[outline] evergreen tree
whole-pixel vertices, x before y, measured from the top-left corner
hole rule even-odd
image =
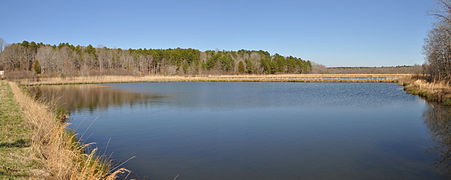
[[[33,69],[36,74],[41,74],[41,66],[38,60],[37,59],[33,65]]]
[[[244,64],[241,60],[238,65],[238,72],[240,73],[244,73],[245,71],[245,69]]]

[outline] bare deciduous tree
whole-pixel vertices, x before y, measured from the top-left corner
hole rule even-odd
[[[0,63],[5,65],[5,69],[12,71],[20,71],[33,73],[33,65],[39,62],[41,74],[70,76],[75,75],[85,76],[90,75],[127,74],[141,75],[150,74],[190,74],[213,73],[251,73],[255,74],[272,73],[305,73],[310,72],[312,62],[293,57],[285,57],[278,55],[271,56],[267,51],[250,51],[246,50],[234,51],[208,51],[202,52],[195,49],[132,49],[126,50],[103,47],[95,48],[90,45],[86,46],[74,46],[67,43],[62,43],[58,45],[52,45],[23,41],[25,42],[12,44],[6,47],[4,52],[0,54]],[[240,61],[242,65],[241,70],[237,67],[240,66]],[[266,62],[263,67],[262,61]]]
[[[451,12],[451,1],[449,0],[438,0],[438,3],[440,7],[438,10],[432,11],[431,15],[438,17],[442,19],[448,23],[451,23],[451,19],[449,15]]]
[[[429,33],[425,41],[424,50],[426,57],[426,73],[431,75],[432,80],[440,81],[444,81],[451,82],[451,20],[451,0],[439,0],[440,10],[436,11],[433,15],[439,18],[439,22],[436,23],[433,28]]]

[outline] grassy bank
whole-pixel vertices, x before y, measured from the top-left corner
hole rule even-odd
[[[33,157],[33,152],[31,146],[31,133],[32,129],[26,121],[20,108],[16,102],[9,86],[6,82],[0,80],[0,100],[1,104],[0,109],[0,179],[25,179],[33,177],[37,178],[45,176],[45,172],[41,163]]]
[[[428,82],[419,78],[412,77],[410,78],[406,78],[398,80],[400,84],[404,86],[404,90],[411,94],[417,95],[422,97],[429,101],[436,102],[442,105],[451,106],[451,88],[450,84],[442,82]]]
[[[219,75],[197,76],[98,76],[76,77],[69,77],[63,78],[59,77],[53,78],[27,79],[18,81],[22,84],[31,85],[51,85],[74,84],[87,84],[110,83],[141,82],[184,82],[195,81],[226,82],[397,82],[398,79],[410,76],[409,74],[281,74],[279,75]]]
[[[104,161],[95,155],[96,150],[90,151],[87,155],[85,149],[89,145],[81,145],[77,140],[74,135],[66,130],[66,124],[61,122],[49,107],[36,101],[25,93],[14,83],[8,83],[1,81],[1,100],[7,102],[2,104],[1,111],[2,121],[1,128],[2,132],[1,136],[7,137],[2,139],[2,148],[6,149],[1,151],[2,155],[0,161],[0,165],[6,170],[1,170],[2,175],[8,178],[18,176],[34,178],[57,179],[114,179],[119,173],[127,171],[123,169],[111,171],[109,163]]]

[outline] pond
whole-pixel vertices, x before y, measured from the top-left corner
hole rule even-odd
[[[130,83],[118,84],[47,86],[33,87],[29,89],[41,99],[56,99],[57,103],[70,112],[69,128],[75,131],[84,143],[95,142],[101,154],[111,156],[115,164],[125,162],[124,167],[133,171],[130,177],[140,179],[215,180],[242,179],[283,179],[287,180],[296,179],[445,179],[450,177],[450,128],[451,109],[427,103],[418,97],[405,93],[401,87],[393,83],[296,83],[274,82],[172,82],[168,83]]]

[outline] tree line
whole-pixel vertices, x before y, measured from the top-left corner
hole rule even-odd
[[[431,80],[438,81],[442,81],[451,82],[451,30],[451,2],[448,0],[439,0],[440,9],[432,14],[439,18],[439,20],[433,27],[430,31],[426,39],[424,47],[424,51],[426,56],[426,64],[425,72],[431,76]]]
[[[100,47],[95,48],[91,45],[85,46],[75,46],[68,43],[62,43],[58,45],[53,45],[24,41],[6,46],[0,54],[0,64],[3,64],[5,70],[11,74],[17,73],[24,74],[39,74],[51,76],[78,76],[101,75],[121,75],[125,74],[134,75],[148,75],[155,74],[168,75],[183,74],[187,75],[210,74],[263,74],[286,73],[307,73],[311,72],[311,62],[303,59],[290,56],[287,57],[276,54],[272,55],[265,51],[253,51],[249,50],[229,51],[202,51],[190,48],[186,49],[179,48],[173,49],[127,49]]]

